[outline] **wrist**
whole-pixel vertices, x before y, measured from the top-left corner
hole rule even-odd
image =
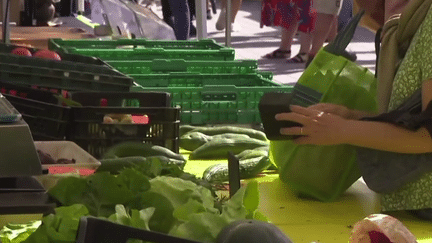
[[[354,132],[358,126],[358,121],[356,120],[349,119],[345,119],[342,123],[339,130],[340,131],[340,135],[339,136],[341,139],[341,144],[352,144],[352,140],[355,136],[355,132]]]

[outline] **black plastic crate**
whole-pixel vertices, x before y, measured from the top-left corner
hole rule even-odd
[[[54,104],[58,103],[58,101],[53,95],[53,93],[59,93],[59,91],[55,89],[51,90],[41,90],[29,87],[28,87],[17,85],[6,83],[0,81],[0,92],[3,94],[8,94],[13,96],[17,96],[23,98]]]
[[[70,107],[62,106],[19,97],[7,94],[3,94],[13,106],[21,113],[24,120],[28,125],[33,136],[34,140],[41,140],[41,137],[52,137],[48,140],[62,140],[66,138],[67,132],[69,127],[70,113]]]
[[[140,141],[166,147],[175,152],[179,152],[178,142],[180,118],[180,109],[168,107],[154,107],[136,108],[120,107],[116,108],[104,107],[73,107],[73,116],[72,127],[70,135],[70,140],[76,143],[95,157],[100,158],[108,147],[112,146],[120,142],[127,141]],[[104,117],[109,114],[120,114],[143,115],[147,115],[149,119],[149,124],[108,124],[104,123]]]
[[[84,106],[91,106],[126,107],[171,107],[171,97],[170,93],[164,92],[98,92],[72,92],[71,95],[71,99],[79,103]]]
[[[108,66],[105,62],[98,58],[94,57],[81,55],[77,54],[63,53],[57,53],[61,58],[64,62],[65,61],[80,63],[84,64],[95,65]],[[30,47],[11,44],[8,44],[0,43],[0,53],[6,54],[10,53],[16,48],[22,47],[26,48],[33,54],[41,49],[34,48]]]
[[[5,83],[27,86],[37,85],[41,87],[63,90],[76,91],[128,91],[133,82],[131,78],[116,70],[101,60],[97,58],[75,54],[60,54],[62,61],[15,55],[10,53],[13,49],[21,46],[13,45],[0,44],[0,80]],[[25,47],[33,53],[39,49],[29,48]]]
[[[171,102],[169,93],[159,92],[147,92],[132,93],[120,92],[106,93],[79,92],[71,94],[72,99],[77,102],[81,103],[83,107],[72,107],[72,112],[71,129],[68,138],[76,143],[96,158],[100,158],[106,150],[108,148],[118,143],[126,141],[137,141],[154,144],[165,147],[175,152],[179,153],[179,138],[180,108],[175,108],[169,107]],[[123,114],[140,117],[145,115],[148,119],[148,123],[134,123],[130,124],[112,123],[105,123],[103,118],[110,114]],[[99,106],[103,103],[104,108]]]

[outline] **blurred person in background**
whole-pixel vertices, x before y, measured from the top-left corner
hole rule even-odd
[[[219,30],[224,30],[226,27],[226,12],[227,0],[222,0],[221,5],[221,10],[218,19],[216,23],[216,29]],[[231,30],[235,32],[235,28],[234,24],[236,16],[241,7],[242,3],[242,0],[231,0]]]
[[[316,12],[312,6],[312,0],[263,0],[261,14],[261,26],[281,26],[281,42],[279,48],[263,56],[263,58],[272,59],[285,59],[291,57],[291,47],[293,39],[297,31],[305,33],[311,33],[314,29],[317,16]],[[306,59],[310,47],[310,43],[308,48],[306,44],[302,47],[308,50],[301,50],[298,56],[303,59]]]
[[[191,33],[191,28],[193,33],[194,28],[196,34],[196,29],[192,24],[191,11],[189,5],[190,0],[161,0],[163,19],[167,24],[173,28],[175,35],[177,40],[189,40]]]
[[[317,13],[317,18],[314,31],[307,33],[299,31],[301,45],[299,53],[295,56],[287,61],[289,63],[306,63],[306,68],[314,57],[323,46],[326,41],[330,42],[334,40],[337,34],[338,30],[338,17],[342,7],[343,0],[313,0],[313,7]],[[352,61],[356,61],[356,55],[353,53],[349,53],[345,51],[345,57]]]

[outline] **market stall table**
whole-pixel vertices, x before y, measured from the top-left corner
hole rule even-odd
[[[307,243],[316,242],[331,243],[348,242],[353,225],[367,216],[376,213],[380,213],[379,195],[369,189],[361,178],[356,182],[336,201],[324,203],[312,199],[300,198],[293,194],[287,185],[280,181],[278,174],[272,173],[264,173],[262,177],[254,178],[259,181],[260,203],[259,210],[268,217],[270,221],[276,225],[296,243]],[[419,243],[432,242],[432,226],[431,222],[421,221],[404,212],[399,212],[390,215],[397,217],[416,237]],[[226,161],[198,160],[189,160],[184,170],[201,177],[203,171],[211,164],[227,162]],[[186,157],[189,152],[184,152]]]

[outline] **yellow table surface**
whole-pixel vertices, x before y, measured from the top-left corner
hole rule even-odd
[[[380,212],[379,195],[369,189],[361,179],[352,185],[337,201],[326,203],[309,199],[303,199],[298,197],[291,192],[287,185],[280,181],[277,174],[268,174],[262,177],[256,178],[259,182],[260,200],[259,210],[269,218],[271,222],[278,226],[295,243],[301,243],[320,242],[331,243],[348,242],[351,230],[353,225],[367,216],[371,214]],[[399,219],[417,238],[419,243],[432,242],[432,222],[427,222],[419,220],[404,212],[398,212],[391,215]],[[206,167],[212,164],[226,161],[211,161],[189,160],[185,167],[185,171],[201,176]],[[184,153],[186,157],[188,153]]]

